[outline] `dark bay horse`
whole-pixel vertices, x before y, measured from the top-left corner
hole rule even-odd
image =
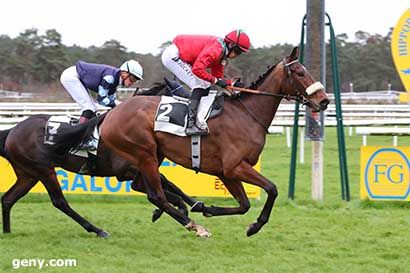
[[[252,87],[270,94],[266,95],[245,94],[239,99],[226,101],[223,114],[219,117],[208,121],[210,134],[202,138],[201,155],[201,172],[219,177],[229,191],[239,203],[239,207],[228,208],[222,207],[203,207],[203,213],[209,216],[243,214],[251,207],[241,181],[263,188],[267,194],[267,199],[260,215],[255,222],[250,225],[247,231],[248,236],[255,234],[268,222],[277,194],[277,189],[274,184],[258,172],[252,168],[257,162],[265,143],[267,131],[274,117],[282,98],[293,98],[303,102],[314,111],[321,111],[326,109],[329,101],[323,86],[314,80],[312,76],[298,60],[298,49],[294,48],[292,53],[266,72]],[[105,144],[140,170],[148,192],[148,199],[154,204],[162,209],[189,230],[195,231],[198,236],[210,236],[207,230],[176,209],[168,202],[163,190],[158,169],[165,156],[174,162],[187,168],[191,168],[191,139],[161,132],[154,132],[154,119],[160,98],[156,97],[134,97],[120,105],[107,114],[101,126],[101,136]]]
[[[0,155],[6,158],[10,163],[17,177],[16,183],[1,197],[2,207],[3,232],[10,233],[10,214],[12,206],[40,181],[47,190],[53,205],[73,219],[89,232],[94,232],[100,237],[107,237],[108,233],[98,228],[85,219],[72,209],[64,197],[54,168],[61,167],[72,172],[78,173],[81,167],[86,163],[87,159],[85,158],[65,153],[56,156],[57,151],[44,144],[44,136],[46,123],[50,117],[49,115],[34,115],[17,124],[14,128],[0,132]],[[115,176],[120,181],[127,181],[136,179],[138,172],[136,168],[114,153],[101,141],[98,148],[96,168],[91,174],[95,176]],[[195,200],[186,195],[174,184],[167,180],[165,176],[161,176],[162,183],[168,200],[184,214],[189,214],[183,201],[191,206],[195,205]],[[89,135],[91,126],[99,122],[103,116],[94,119],[86,126],[81,125],[73,126],[73,135]],[[149,90],[141,90],[147,94],[155,95],[162,91],[164,86],[159,85]],[[146,193],[144,184],[136,183],[136,190]],[[162,210],[154,210],[153,221],[159,218],[162,213]]]

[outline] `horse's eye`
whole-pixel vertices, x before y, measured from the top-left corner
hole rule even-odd
[[[304,76],[304,72],[303,71],[299,71],[295,73],[300,77],[303,77]]]

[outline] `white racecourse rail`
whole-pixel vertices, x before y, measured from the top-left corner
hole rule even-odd
[[[345,126],[361,126],[388,125],[392,126],[397,125],[410,125],[410,106],[406,104],[391,104],[387,105],[377,104],[342,104],[343,116],[343,122]],[[17,123],[31,115],[38,114],[61,115],[67,115],[80,116],[80,107],[75,103],[8,103],[2,102],[0,105],[0,122],[1,128],[8,128],[13,126]],[[282,103],[279,108],[271,126],[275,126],[268,130],[273,133],[284,133],[283,127],[289,127],[293,125],[294,110],[295,108],[294,104],[288,103]],[[325,112],[325,126],[337,126],[336,117],[335,105],[331,104]],[[300,111],[299,126],[305,126],[304,114],[305,115],[304,107],[301,106]],[[108,110],[110,108],[104,107],[100,107],[97,109],[101,112]]]

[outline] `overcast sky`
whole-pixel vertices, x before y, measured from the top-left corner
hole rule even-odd
[[[138,53],[157,53],[159,47],[162,43],[172,39],[176,34],[210,34],[221,36],[234,29],[240,28],[245,30],[249,35],[254,47],[259,47],[286,43],[297,44],[300,39],[301,24],[303,16],[306,12],[306,0],[161,0],[122,0],[118,1],[98,0],[89,1],[85,0],[6,0],[1,2],[0,27],[0,34],[6,34],[13,38],[26,29],[31,28],[37,28],[42,35],[46,29],[55,28],[62,36],[64,44],[69,46],[76,44],[83,47],[87,47],[91,45],[100,46],[107,40],[116,39],[130,51],[134,51]],[[326,11],[331,17],[336,34],[347,33],[350,39],[357,30],[384,35],[388,33],[390,27],[394,27],[400,17],[410,6],[410,0],[325,0]]]

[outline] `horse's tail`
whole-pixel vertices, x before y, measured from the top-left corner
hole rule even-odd
[[[59,128],[59,132],[54,136],[53,141],[55,144],[49,146],[49,148],[53,153],[53,154],[57,156],[61,156],[67,154],[70,149],[80,146],[89,140],[93,133],[95,126],[101,123],[105,117],[105,113],[90,120],[85,123],[73,126],[66,126],[68,127]]]
[[[12,130],[10,129],[6,130],[0,131],[0,156],[2,156],[6,158],[7,158],[7,155],[5,149],[5,142],[9,133]]]

